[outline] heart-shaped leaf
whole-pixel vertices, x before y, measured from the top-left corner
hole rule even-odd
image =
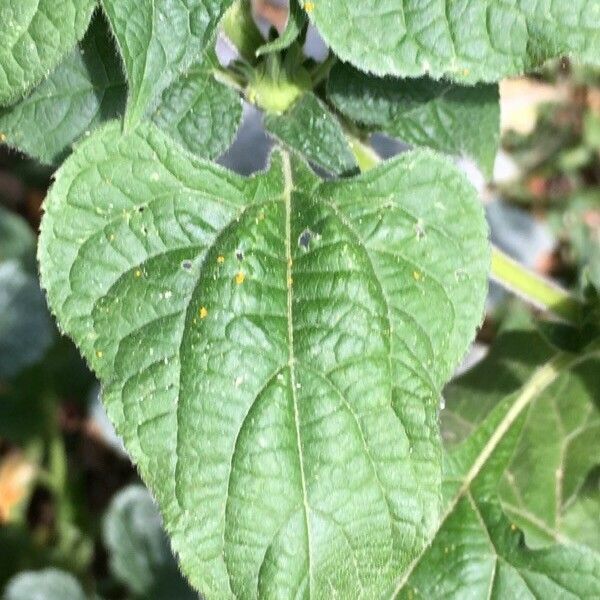
[[[204,595],[214,597],[373,597],[389,587],[425,543],[437,522],[441,480],[441,457],[437,418],[440,389],[465,351],[481,318],[489,260],[486,223],[474,190],[449,162],[425,150],[407,154],[355,179],[321,184],[301,161],[277,152],[268,172],[247,180],[185,153],[150,123],[123,134],[113,123],[85,140],[59,171],[46,204],[39,253],[44,286],[62,328],[73,337],[102,380],[109,413],[157,501],[185,573]]]

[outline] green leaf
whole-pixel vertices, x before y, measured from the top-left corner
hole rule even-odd
[[[6,143],[21,150],[47,164],[59,164],[70,151],[73,143],[84,134],[103,122],[122,114],[125,106],[126,85],[104,17],[98,13],[82,43],[68,55],[40,86],[35,89],[28,97],[5,109],[0,109],[0,129],[6,137]]]
[[[39,249],[43,282],[62,328],[74,338],[102,381],[108,411],[159,506],[184,572],[206,597],[312,595],[349,597],[361,589],[370,598],[385,590],[426,541],[437,520],[440,484],[440,443],[437,420],[440,390],[467,348],[482,314],[490,258],[483,212],[474,190],[449,162],[429,152],[408,153],[356,179],[321,184],[301,161],[276,153],[268,172],[248,180],[184,153],[149,123],[123,135],[114,123],[85,140],[60,169],[46,203]]]
[[[256,51],[256,56],[261,56],[268,53],[277,52],[287,49],[299,36],[306,22],[306,13],[300,7],[297,0],[290,0],[289,5],[289,14],[285,29],[282,34],[270,42],[259,47]]]
[[[388,74],[405,77],[417,77],[428,73],[436,79],[445,77],[470,83],[481,81],[492,82],[507,76],[524,73],[540,65],[549,58],[568,55],[586,63],[598,65],[600,61],[600,0],[574,0],[570,2],[533,2],[529,0],[480,0],[466,2],[462,0],[433,0],[425,4],[420,0],[406,0],[398,2],[330,0],[309,2],[304,0],[303,6],[326,41],[338,56],[364,71],[382,75]]]
[[[152,117],[152,121],[190,152],[204,158],[217,158],[231,145],[242,119],[242,106],[241,99],[235,91],[215,80],[213,75],[214,61],[208,59],[202,64],[193,65],[186,74],[180,76],[163,94],[161,102]]]
[[[184,74],[193,61],[198,60],[213,38],[214,31],[221,17],[231,0],[156,0],[141,3],[134,0],[102,0],[102,4],[107,15],[122,56],[129,85],[129,93],[126,122],[130,126],[135,126],[142,118],[155,110],[162,93],[179,75]]]
[[[45,300],[35,277],[25,271],[19,262],[11,260],[0,263],[0,380],[14,376],[23,368],[36,362],[43,356],[53,340],[54,330],[51,320],[46,308]]]
[[[531,404],[513,460],[503,476],[499,489],[500,500],[509,517],[525,532],[528,544],[535,547],[553,542],[583,542],[578,538],[571,538],[564,524],[569,508],[577,501],[578,495],[591,469],[600,463],[600,412],[594,401],[600,394],[597,375],[600,365],[600,359],[590,359],[571,371],[561,374],[553,388],[538,395]],[[445,438],[455,443],[477,426],[499,401],[500,396],[510,392],[522,385],[538,363],[543,363],[551,356],[552,350],[540,335],[530,325],[508,330],[501,335],[487,358],[448,387],[446,393],[447,407],[443,414],[443,430]],[[588,527],[598,531],[597,519],[589,521]]]
[[[104,542],[109,553],[109,564],[113,575],[133,593],[146,600],[197,599],[197,595],[187,585],[180,573],[163,530],[160,516],[150,495],[144,487],[137,485],[132,485],[120,491],[112,500],[104,519],[103,532]]]
[[[591,474],[585,486],[575,500],[567,509],[563,515],[562,524],[562,529],[567,537],[593,548],[596,552],[600,553],[600,537],[598,529],[598,516],[600,513],[600,479],[597,467]]]
[[[357,164],[339,123],[323,102],[312,93],[305,93],[284,113],[280,115],[271,113],[266,114],[264,120],[265,130],[290,149],[297,152],[311,162],[331,173],[341,175],[356,170]]]
[[[396,585],[392,596],[396,598],[522,598],[596,598],[600,593],[600,556],[580,547],[558,546],[535,550],[526,547],[516,527],[504,515],[496,494],[497,483],[510,460],[522,426],[524,410],[540,393],[561,388],[556,379],[565,369],[576,365],[579,359],[564,355],[560,355],[535,372],[522,389],[496,406],[485,420],[465,442],[448,455],[445,471],[445,508],[439,527],[430,544],[412,564]]]
[[[498,85],[481,85],[473,87],[460,86],[452,83],[435,81],[428,78],[410,79],[379,78],[365,74],[347,64],[337,64],[331,71],[327,87],[328,96],[338,110],[350,119],[371,129],[383,132],[413,145],[429,147],[453,155],[461,155],[473,159],[489,178],[492,174],[495,157],[499,143],[500,112]]]
[[[256,50],[265,42],[252,17],[252,9],[250,0],[236,0],[225,13],[221,25],[222,30],[225,35],[238,51],[241,57],[252,64],[256,61]]]
[[[11,260],[16,260],[28,266],[35,257],[35,239],[32,230],[24,219],[8,211],[0,206],[0,262]]]
[[[95,4],[95,0],[3,0],[0,10],[0,95],[0,106],[11,104],[25,94],[53,70],[83,35],[88,26]]]
[[[13,578],[7,585],[3,595],[3,600],[86,600],[86,596],[77,580],[71,574],[54,569],[48,569],[40,571],[29,571],[23,572]]]

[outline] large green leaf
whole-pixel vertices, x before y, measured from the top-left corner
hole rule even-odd
[[[140,485],[132,485],[120,491],[112,500],[104,519],[103,532],[104,541],[109,553],[109,564],[113,575],[138,597],[147,600],[197,600],[198,596],[187,585],[179,571],[163,529],[161,520],[156,506],[147,490]]]
[[[583,527],[573,528],[574,513],[569,514],[591,469],[600,463],[600,412],[594,401],[600,394],[600,381],[597,376],[600,369],[600,359],[591,359],[559,377],[555,386],[535,398],[527,415],[522,436],[510,465],[504,474],[499,489],[501,502],[509,517],[522,528],[530,546],[546,545],[550,542],[586,541],[591,528],[600,539],[597,517],[588,518],[587,533]],[[501,396],[520,387],[536,366],[551,357],[552,349],[530,325],[526,323],[517,327],[510,327],[499,337],[489,356],[475,368],[451,384],[446,391],[446,409],[443,413],[443,429],[445,438],[453,444],[475,429],[499,401]],[[579,522],[585,517],[585,512],[579,512]]]
[[[425,146],[454,155],[462,155],[473,159],[487,175],[491,176],[499,143],[500,115],[498,85],[481,85],[470,87],[432,80],[428,78],[412,79],[379,78],[365,74],[347,64],[338,64],[333,68],[328,81],[328,96],[337,109],[352,120],[374,130],[381,131],[414,145]]]
[[[390,74],[412,78],[427,74],[437,78],[445,77],[471,83],[479,81],[497,81],[506,76],[523,73],[539,65],[549,58],[564,55],[571,55],[585,62],[597,65],[600,61],[600,0],[575,0],[571,2],[519,0],[434,0],[426,2],[419,0],[390,1],[370,0],[351,2],[344,0],[313,1],[303,0],[304,7],[326,41],[339,56],[362,70],[380,75]]]
[[[312,163],[331,173],[338,175],[346,174],[357,169],[357,165],[341,126],[335,117],[326,106],[315,94],[309,92],[304,94],[283,114],[266,113],[264,120],[265,130],[287,147],[299,153]]]
[[[0,130],[4,133],[7,144],[16,147],[44,163],[55,164],[64,159],[77,139],[100,123],[122,114],[125,102],[126,84],[105,21],[101,15],[97,15],[82,43],[69,54],[49,77],[26,98],[7,108],[0,110]]]
[[[541,392],[560,389],[559,373],[579,360],[561,354],[536,372],[521,390],[498,404],[479,427],[447,457],[445,472],[444,512],[436,533],[430,544],[413,562],[396,585],[391,597],[400,598],[595,598],[600,595],[600,556],[581,547],[561,546],[532,550],[523,545],[522,536],[504,514],[496,494],[497,484],[511,458],[522,427],[524,411]]]
[[[7,105],[21,97],[46,76],[75,45],[85,32],[89,23],[96,0],[2,0],[0,7],[0,93],[0,106]]]
[[[215,28],[231,0],[155,0],[141,3],[135,0],[102,0],[102,4],[108,17],[122,56],[129,85],[129,95],[126,120],[129,125],[134,125],[155,109],[162,92],[195,61],[200,59],[203,52],[212,39]]]
[[[356,179],[321,184],[301,161],[276,153],[268,172],[247,180],[182,152],[150,123],[123,135],[115,123],[85,140],[59,171],[46,205],[39,250],[43,282],[61,327],[74,338],[103,382],[108,411],[160,507],[185,573],[206,597],[311,596],[371,597],[384,590],[426,542],[437,520],[440,485],[440,443],[437,420],[440,390],[464,352],[481,318],[489,259],[485,220],[474,190],[449,162],[429,152],[408,153]]]
[[[21,573],[8,582],[3,594],[3,600],[86,600],[86,596],[77,580],[71,575],[65,572],[54,569],[48,569],[41,571],[28,571]]]

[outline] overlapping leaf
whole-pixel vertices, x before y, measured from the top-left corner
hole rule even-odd
[[[311,596],[372,597],[387,589],[427,540],[436,523],[440,480],[440,443],[437,424],[439,393],[470,340],[481,315],[489,260],[484,219],[474,191],[449,163],[427,152],[410,153],[357,179],[321,184],[301,162],[277,153],[268,172],[247,180],[184,154],[151,124],[122,135],[115,124],[86,139],[59,172],[46,206],[39,254],[44,284],[61,325],[76,341],[103,381],[109,412],[159,505],[184,571],[206,597]]]
[[[357,164],[339,123],[323,102],[312,93],[305,93],[284,114],[265,114],[264,124],[267,131],[285,146],[299,153],[312,163],[317,165],[326,171],[338,175],[342,175],[351,172],[357,168]]]
[[[533,401],[525,422],[523,434],[517,446],[514,457],[502,478],[499,489],[500,500],[509,517],[524,530],[529,545],[537,546],[555,542],[584,542],[590,529],[600,536],[597,518],[590,517],[586,528],[572,526],[575,515],[568,512],[578,501],[578,495],[591,469],[600,463],[600,415],[595,400],[600,393],[597,375],[600,365],[597,358],[585,361],[574,370],[561,375],[553,388],[541,394]],[[553,350],[528,323],[511,326],[501,335],[489,356],[475,368],[450,385],[446,392],[447,408],[443,414],[443,432],[450,443],[455,443],[476,428],[503,396],[522,385],[535,367],[549,359]],[[580,512],[579,521],[586,515]]]
[[[126,88],[120,63],[110,39],[110,34],[102,17],[98,14],[80,46],[75,48],[59,65],[54,72],[26,98],[9,107],[0,110],[0,129],[3,133],[7,144],[16,147],[44,163],[51,164],[59,163],[69,152],[73,143],[81,136],[105,121],[116,117],[124,112]]]
[[[200,59],[203,52],[212,38],[215,29],[221,17],[231,0],[161,0],[140,3],[134,0],[101,0],[122,55],[129,86],[129,96],[126,120],[129,125],[135,125],[155,109],[163,91],[195,61]]]
[[[345,0],[303,1],[304,7],[324,38],[338,56],[365,71],[381,75],[389,74],[414,78],[428,73],[435,78],[446,77],[463,82],[494,81],[531,70],[549,58],[564,55],[572,55],[585,62],[598,65],[600,58],[600,0],[575,0],[568,2],[517,0],[509,2],[502,0],[434,0],[425,3],[421,0],[409,0],[386,2],[371,0],[352,2]]]
[[[557,378],[565,368],[576,363],[578,359],[566,356],[558,356],[536,372],[521,390],[498,404],[479,427],[459,446],[449,454],[445,470],[445,509],[437,533],[427,548],[412,564],[397,584],[392,594],[393,598],[594,598],[600,594],[600,556],[581,547],[556,546],[535,550],[526,547],[517,528],[504,514],[496,493],[498,482],[510,461],[522,427],[524,410],[543,391],[556,392]]]
[[[46,76],[75,45],[84,34],[88,26],[96,0],[4,0],[0,6],[0,95],[0,106],[9,104],[21,97]]]
[[[461,155],[473,159],[487,176],[491,176],[495,157],[499,144],[500,114],[498,87],[494,85],[481,85],[470,87],[432,80],[428,78],[412,79],[379,78],[367,75],[348,65],[338,64],[333,69],[328,81],[328,96],[338,110],[353,121],[373,130],[382,132],[417,146],[426,146],[453,155]]]

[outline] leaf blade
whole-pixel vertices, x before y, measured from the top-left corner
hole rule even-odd
[[[589,64],[597,64],[600,36],[597,17],[600,6],[599,0],[578,0],[574,3],[540,7],[525,0],[519,0],[508,5],[498,0],[465,3],[458,0],[439,0],[424,7],[419,0],[410,0],[390,6],[373,0],[357,3],[336,0],[332,2],[303,2],[303,6],[326,41],[342,60],[349,61],[361,70],[379,75],[393,75],[405,77],[417,77],[427,74],[436,79],[447,78],[468,83],[497,81],[506,76],[521,74],[540,65],[547,59],[564,55],[573,56]]]
[[[3,5],[0,23],[0,38],[4,41],[0,50],[0,106],[8,105],[21,97],[44,78],[85,33],[95,6],[95,0],[39,0],[11,1]]]
[[[85,141],[60,171],[47,203],[40,247],[43,280],[53,308],[104,383],[106,405],[142,475],[157,498],[185,572],[202,593],[228,596],[252,593],[288,595],[310,589],[316,596],[333,586],[343,594],[362,588],[365,597],[382,589],[423,544],[436,517],[440,480],[437,411],[440,383],[465,350],[482,307],[489,259],[483,215],[473,190],[449,163],[424,152],[402,158],[348,185],[321,184],[302,162],[275,154],[269,172],[247,180],[185,154],[150,124],[123,135],[114,123]],[[421,198],[424,184],[440,181],[440,187],[427,203],[427,218],[444,227],[447,220],[434,201],[442,197],[472,234],[456,238],[462,252],[449,252],[440,267],[453,287],[458,284],[454,271],[465,263],[470,300],[451,320],[461,324],[449,329],[427,319],[423,322],[433,345],[449,346],[447,360],[430,365],[433,381],[416,362],[417,376],[389,351],[390,336],[384,298],[374,279],[372,257],[344,222],[358,220],[357,212],[377,204],[384,218],[381,229],[403,231],[423,256],[440,242],[432,232],[419,239],[412,220],[403,220],[403,201]],[[423,277],[410,304],[417,311],[424,293],[441,294],[433,280]],[[414,285],[413,272],[394,268],[396,283]],[[371,187],[385,191],[385,198],[368,199]],[[412,327],[410,319],[396,316],[394,323]],[[394,293],[393,308],[408,300]]]

